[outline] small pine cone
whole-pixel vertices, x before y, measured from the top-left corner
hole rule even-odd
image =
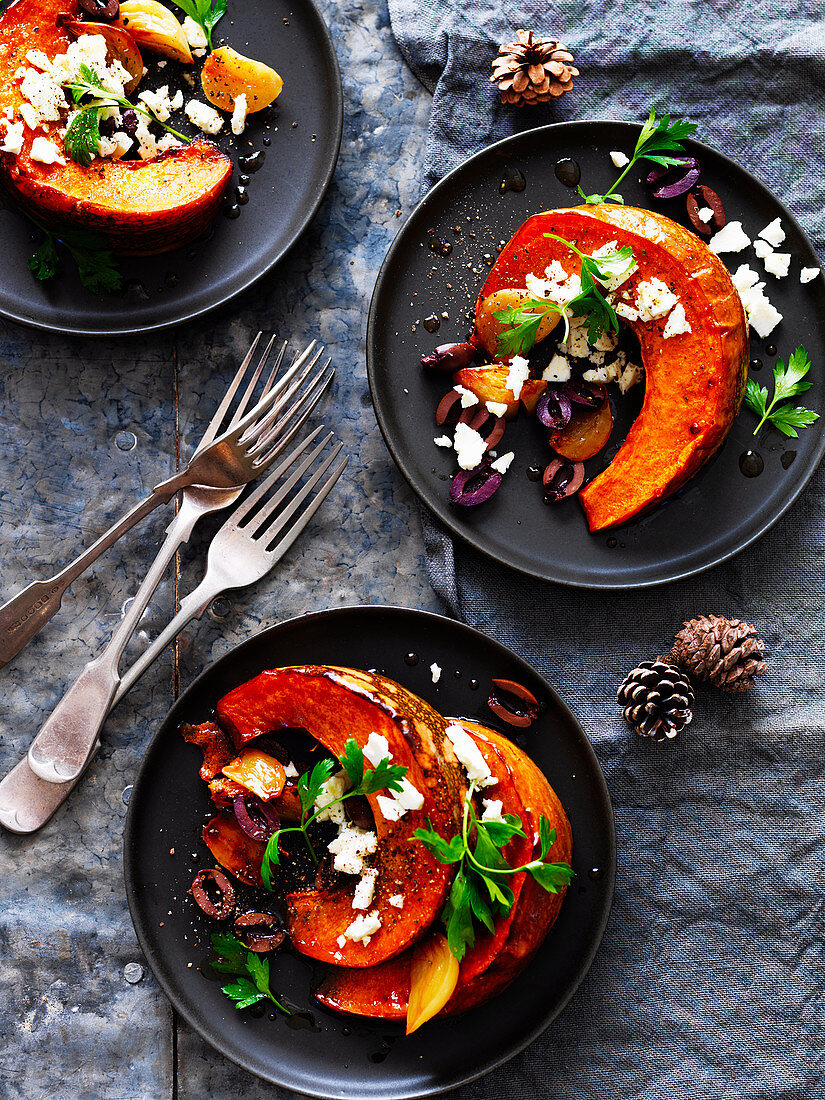
[[[711,614],[686,621],[677,635],[669,659],[700,681],[708,681],[721,690],[732,693],[740,693],[752,688],[756,676],[762,674],[766,669],[763,640],[756,637],[755,629],[752,624]]]
[[[533,31],[517,30],[517,41],[499,46],[499,56],[492,62],[493,74],[489,80],[499,86],[502,104],[520,106],[535,106],[561,96],[573,86],[573,77],[579,75],[579,70],[574,67],[574,57],[558,39],[549,37],[534,38]]]
[[[652,660],[642,661],[626,678],[617,692],[617,700],[623,708],[623,716],[628,723],[639,735],[657,741],[675,738],[693,718],[694,693],[686,676],[676,667],[663,658]]]

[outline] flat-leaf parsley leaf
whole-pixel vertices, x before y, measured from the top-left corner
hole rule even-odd
[[[789,438],[799,438],[797,429],[809,426],[819,418],[819,414],[806,408],[782,403],[810,389],[813,383],[807,376],[811,365],[806,349],[801,345],[790,356],[787,366],[779,359],[774,369],[774,393],[771,401],[767,387],[761,386],[752,379],[748,381],[743,403],[760,418],[753,435],[757,434],[766,421]]]

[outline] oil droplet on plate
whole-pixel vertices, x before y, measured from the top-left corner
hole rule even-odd
[[[423,326],[428,333],[436,333],[440,327],[440,320],[438,316],[434,314],[431,314],[424,319]]]
[[[740,470],[744,476],[751,478],[759,476],[763,472],[764,466],[764,460],[758,452],[748,449],[740,455],[739,463]]]
[[[535,482],[541,478],[542,474],[541,468],[535,465],[532,465],[526,468],[526,475],[529,480]]]
[[[472,690],[477,690],[480,685],[478,679],[471,679],[468,686]]]
[[[795,451],[787,451],[782,454],[780,461],[783,469],[787,470],[796,458],[797,452]]]
[[[763,363],[761,359],[757,358],[753,358],[750,362],[750,369],[753,371],[758,371],[762,369]]]
[[[404,660],[407,665],[413,667],[419,663],[420,657],[415,653],[411,652],[406,654]]]
[[[571,188],[575,187],[579,184],[581,177],[581,172],[579,164],[574,160],[570,158],[563,158],[555,164],[554,171],[557,179],[566,186]]]
[[[603,869],[599,867],[592,867],[588,873],[590,878],[594,880],[598,880],[602,878],[604,873]]]
[[[526,187],[526,179],[523,173],[518,169],[514,167],[508,167],[505,171],[504,176],[499,185],[499,190],[500,194],[504,194],[509,191],[518,192],[522,192]]]
[[[453,246],[451,242],[435,237],[431,237],[428,242],[428,246],[430,250],[438,254],[446,256],[452,252]]]

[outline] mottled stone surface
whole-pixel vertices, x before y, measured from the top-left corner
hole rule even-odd
[[[70,559],[150,487],[174,471],[176,439],[187,456],[258,328],[289,335],[295,343],[315,337],[327,343],[339,372],[321,417],[343,440],[351,459],[341,485],[276,573],[252,590],[231,595],[228,613],[191,626],[114,713],[107,726],[104,750],[67,804],[43,831],[31,838],[0,835],[0,1099],[82,1098],[86,1100],[124,1100],[278,1094],[227,1063],[179,1023],[148,969],[135,985],[124,980],[125,965],[140,960],[122,884],[121,834],[126,807],[122,794],[135,775],[143,748],[176,695],[205,665],[258,628],[306,611],[361,602],[393,602],[437,610],[438,603],[427,585],[417,509],[385,450],[369,403],[364,356],[365,327],[371,287],[390,241],[418,196],[418,175],[430,98],[401,61],[381,0],[324,0],[321,6],[331,28],[343,73],[346,117],[340,163],[329,195],[300,248],[254,290],[205,321],[145,340],[67,340],[0,322],[0,591],[5,595]],[[170,512],[159,511],[108,553],[71,590],[60,613],[0,676],[0,772],[13,765],[77,671],[111,631],[163,534]],[[207,530],[185,552],[149,607],[137,647],[174,613],[176,599],[201,579]],[[119,432],[133,433],[138,443],[125,451],[116,442]]]

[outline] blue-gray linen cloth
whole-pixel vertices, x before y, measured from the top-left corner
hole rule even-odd
[[[591,737],[605,771],[616,813],[619,853],[616,898],[605,939],[587,980],[563,1015],[522,1057],[460,1093],[466,1097],[651,1098],[658,1100],[748,1100],[825,1097],[825,959],[823,954],[825,863],[825,680],[822,557],[825,540],[825,479],[820,470],[800,501],[765,538],[731,562],[693,579],[637,594],[585,592],[532,581],[484,559],[423,517],[431,583],[452,614],[502,640],[535,664],[562,691]],[[756,173],[791,207],[823,254],[825,41],[821,4],[627,0],[618,4],[563,0],[551,6],[492,5],[482,0],[389,0],[394,33],[411,67],[433,94],[423,189],[479,148],[520,128],[580,118],[643,119],[651,105],[698,122],[700,136]],[[679,741],[660,747],[639,740],[622,725],[615,702],[616,684],[638,659],[661,652],[683,619],[712,610],[756,622],[769,647],[769,674],[747,698],[702,692],[697,717]],[[518,112],[500,105],[489,77],[491,57],[521,27],[560,36],[575,53],[581,72],[575,90],[550,107]]]

